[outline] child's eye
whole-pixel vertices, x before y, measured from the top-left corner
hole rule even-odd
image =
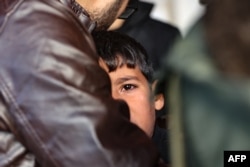
[[[131,84],[127,84],[122,87],[122,91],[126,91],[131,90],[136,88],[136,86]]]

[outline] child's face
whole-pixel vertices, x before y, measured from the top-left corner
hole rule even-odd
[[[161,103],[157,102],[159,100],[155,100],[153,96],[153,92],[151,86],[147,80],[138,68],[127,68],[127,66],[123,66],[115,71],[109,73],[106,64],[100,59],[99,63],[102,68],[109,74],[111,80],[112,88],[112,96],[116,99],[122,99],[127,102],[130,110],[130,121],[139,126],[147,135],[151,137],[153,133],[155,121],[155,109],[160,109],[163,105],[163,98]]]

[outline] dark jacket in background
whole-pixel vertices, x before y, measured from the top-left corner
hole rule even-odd
[[[0,151],[0,167],[32,167],[36,166],[49,167],[105,167],[117,167],[121,166],[132,167],[147,167],[156,165],[156,151],[151,142],[142,131],[119,114],[120,103],[112,100],[110,90],[111,86],[107,75],[98,65],[96,52],[89,31],[95,26],[81,7],[72,0],[62,0],[62,4],[55,0],[0,0]]]
[[[153,134],[152,139],[156,146],[162,159],[166,164],[170,165],[170,152],[169,147],[170,149],[169,143],[170,145],[169,140],[169,134],[167,129],[163,128],[160,128],[157,124],[154,129],[154,133]]]

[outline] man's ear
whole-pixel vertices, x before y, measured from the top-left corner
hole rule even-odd
[[[155,110],[161,110],[163,108],[164,104],[164,97],[163,93],[157,93],[159,94],[155,94],[154,97],[154,102]],[[152,85],[152,89],[154,93],[155,91],[155,90],[158,80],[155,80]]]

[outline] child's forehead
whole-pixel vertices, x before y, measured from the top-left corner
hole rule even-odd
[[[125,65],[118,67],[115,71],[109,72],[109,75],[115,76],[115,78],[126,78],[132,80],[136,80],[146,82],[143,84],[148,84],[147,78],[143,75],[142,71],[140,70],[138,66],[137,66],[133,68],[128,67],[127,65]]]

